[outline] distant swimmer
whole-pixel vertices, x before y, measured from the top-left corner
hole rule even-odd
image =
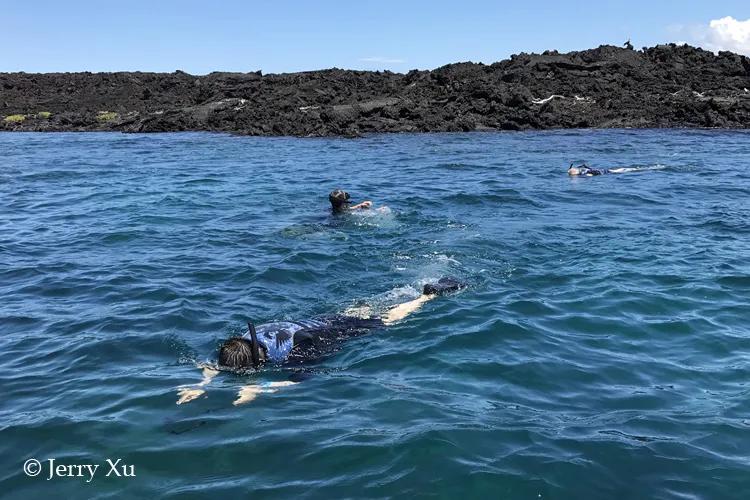
[[[249,321],[248,331],[241,336],[232,337],[223,343],[219,349],[217,364],[203,366],[203,380],[197,384],[179,388],[177,404],[189,402],[205,393],[204,387],[222,371],[243,372],[252,369],[258,369],[266,363],[300,364],[317,360],[337,350],[344,340],[362,335],[372,330],[392,325],[418,310],[431,299],[464,289],[466,284],[452,278],[441,278],[437,283],[424,285],[422,294],[416,299],[391,307],[382,315],[372,315],[369,307],[347,311],[343,314],[318,317],[300,321],[285,321],[262,324],[256,327]],[[275,392],[278,388],[294,384],[290,381],[246,385],[239,390],[235,405],[250,401],[261,393]]]
[[[597,176],[607,174],[616,174],[646,170],[645,168],[627,167],[608,169],[597,169],[588,167],[585,163],[577,166],[576,167],[572,162],[568,170],[568,175],[573,176]]]
[[[355,210],[370,209],[373,205],[372,201],[367,200],[360,203],[352,205],[350,199],[351,198],[348,192],[340,189],[336,189],[329,194],[329,200],[331,204],[333,213],[342,213],[348,211]]]

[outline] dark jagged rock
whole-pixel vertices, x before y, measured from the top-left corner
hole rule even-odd
[[[420,132],[598,127],[698,127],[747,128],[750,123],[750,59],[728,52],[714,53],[684,45],[669,44],[638,50],[608,46],[563,55],[551,50],[540,54],[519,54],[495,64],[456,63],[429,71],[411,71],[405,74],[334,69],[290,74],[222,73],[195,76],[179,71],[169,74],[141,73],[64,73],[46,74],[0,73],[0,130],[37,131],[72,131],[105,130],[136,132],[203,130],[258,135],[325,136],[351,136],[379,132]]]

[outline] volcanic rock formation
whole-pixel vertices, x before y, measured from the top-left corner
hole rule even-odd
[[[728,52],[714,53],[684,45],[669,44],[638,50],[608,46],[563,55],[551,50],[541,54],[520,54],[495,64],[456,63],[430,71],[414,71],[404,74],[333,69],[289,74],[215,73],[197,77],[180,71],[168,74],[132,72],[110,73],[0,74],[0,130],[33,131],[106,131],[145,132],[204,130],[254,135],[325,136],[352,136],[381,132],[421,132],[604,127],[695,127],[746,128],[750,122],[750,59]]]

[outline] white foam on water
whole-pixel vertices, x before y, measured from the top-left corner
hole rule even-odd
[[[440,254],[436,252],[431,253],[433,254],[425,254],[421,256],[431,260],[435,260],[439,262],[446,262],[458,265],[462,264],[459,261],[452,257],[444,254]]]
[[[396,219],[393,210],[386,206],[370,210],[361,210],[351,211],[349,214],[354,218],[354,222],[356,226],[379,227],[392,227],[396,225]]]
[[[610,173],[625,173],[638,172],[660,170],[668,168],[666,165],[658,164],[649,166],[627,167],[619,167],[610,169]]]

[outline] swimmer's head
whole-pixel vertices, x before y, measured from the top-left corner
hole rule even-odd
[[[267,355],[264,347],[257,341],[257,337],[253,324],[249,323],[249,331],[251,336],[251,340],[241,337],[233,337],[224,342],[220,348],[218,360],[218,365],[234,370],[243,370],[251,368],[256,368],[262,363],[266,361]]]
[[[577,176],[582,174],[582,167],[584,166],[574,166],[574,163],[571,163],[569,168],[568,171],[568,175],[573,176]]]
[[[333,191],[329,195],[329,200],[332,206],[332,210],[335,212],[340,212],[346,209],[346,205],[351,203],[350,199],[350,195],[345,191],[338,189]]]

